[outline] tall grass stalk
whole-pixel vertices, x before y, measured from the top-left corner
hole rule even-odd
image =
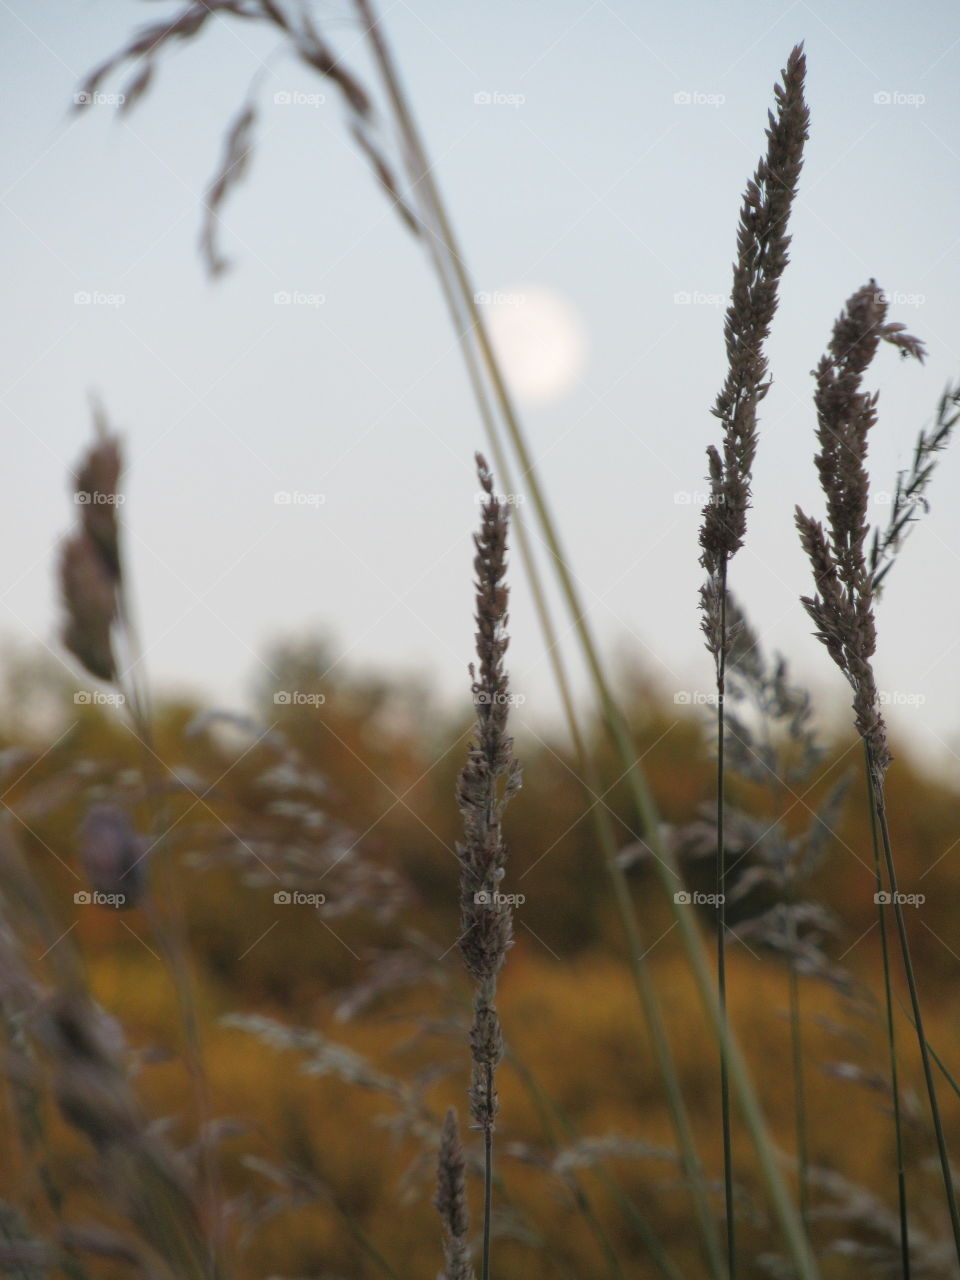
[[[722,449],[708,448],[710,495],[703,512],[700,534],[701,564],[708,576],[700,595],[706,645],[714,658],[717,698],[716,846],[717,989],[722,1019],[727,1017],[726,962],[725,758],[726,748],[726,668],[730,642],[727,621],[729,563],[744,543],[751,494],[752,470],[757,444],[757,411],[770,386],[764,346],[777,308],[780,280],[788,262],[788,221],[802,166],[804,144],[808,136],[809,114],[804,96],[805,60],[801,45],[793,49],[775,91],[777,110],[769,115],[768,147],[744,193],[740,216],[737,259],[724,329],[728,371],[712,412],[724,426]],[[728,1267],[732,1278],[737,1269],[733,1156],[728,1055],[720,1045],[720,1077]]]
[[[923,360],[924,346],[901,325],[887,322],[887,300],[873,279],[851,296],[834,326],[829,347],[815,370],[818,453],[815,459],[827,508],[827,528],[797,508],[796,525],[813,573],[816,595],[801,598],[818,636],[852,688],[856,728],[864,743],[868,791],[876,822],[921,1059],[957,1259],[960,1265],[960,1218],[942,1123],[898,884],[885,803],[884,779],[891,760],[872,660],[877,645],[874,606],[877,561],[866,554],[867,518],[870,485],[866,462],[870,429],[875,425],[877,396],[862,390],[862,380],[882,341],[892,344],[905,356]]]
[[[111,889],[123,894],[129,906],[141,896],[170,978],[184,1035],[184,1057],[191,1084],[197,1130],[201,1136],[199,1157],[205,1191],[207,1227],[212,1273],[217,1273],[223,1232],[222,1191],[215,1153],[203,1134],[212,1110],[195,998],[189,972],[181,886],[174,884],[163,894],[144,892],[147,860],[154,862],[170,826],[159,802],[161,761],[155,749],[149,692],[142,670],[142,655],[130,601],[121,524],[118,515],[123,459],[119,438],[111,434],[102,407],[94,403],[95,440],[71,477],[80,513],[79,529],[64,542],[60,563],[62,596],[65,610],[64,644],[93,677],[113,685],[120,694],[141,755],[144,790],[155,836],[150,844],[129,854],[136,837],[106,842],[112,858],[92,851],[103,873],[116,880]]]
[[[570,570],[518,418],[474,296],[461,253],[398,74],[370,0],[354,0],[365,27],[405,145],[412,188],[427,191],[445,257],[451,268],[464,314],[469,317],[502,426],[516,454],[523,479],[527,482],[542,536],[591,677],[609,738],[624,768],[627,782],[663,885],[672,904],[678,930],[713,1029],[724,1050],[731,1077],[790,1254],[801,1278],[809,1280],[819,1274],[812,1251],[780,1170],[778,1159],[744,1059],[722,1016],[699,930],[689,914],[672,896],[682,880],[670,850],[660,836],[658,813],[622,712],[612,694],[573,576]],[[642,952],[638,925],[629,887],[621,868],[612,868],[616,904],[626,930],[633,966]]]
[[[900,897],[882,783],[875,760],[869,758],[868,748],[867,772],[871,790],[871,798],[879,829],[888,885],[894,909],[897,934],[907,984],[936,1140],[938,1154],[947,1205],[958,1263],[960,1266],[960,1214],[940,1111],[930,1052],[924,1028],[918,987],[911,956],[903,908]],[[902,1164],[902,1150],[898,1150],[898,1159]]]
[[[807,1130],[807,1117],[800,993],[796,958],[791,956],[788,972],[789,1002],[789,1012],[794,1091],[794,1128],[796,1148],[800,1214],[804,1224],[808,1223],[810,1212],[809,1157]],[[796,944],[797,938],[796,923],[792,919],[789,928],[791,941]]]
[[[933,475],[938,455],[947,445],[960,418],[960,386],[947,385],[939,401],[933,427],[919,432],[910,468],[897,476],[887,527],[874,531],[869,560],[871,586],[875,598],[879,599],[888,574],[895,564],[897,556],[917,517],[918,509],[927,510],[926,493]],[[895,1133],[901,1265],[904,1277],[909,1280],[911,1269],[902,1108],[893,987],[886,916],[880,896],[885,890],[878,819],[874,802],[869,754],[865,747],[865,770],[870,799],[871,842],[873,851],[884,990],[885,1018]],[[937,1055],[928,1044],[932,1057],[953,1087],[954,1082]]]
[[[498,976],[513,940],[512,908],[501,886],[506,873],[507,850],[502,831],[503,812],[520,786],[520,771],[507,730],[511,698],[504,660],[509,641],[507,633],[509,589],[506,581],[508,520],[507,509],[494,492],[493,477],[481,455],[477,455],[478,479],[484,495],[479,532],[475,534],[476,640],[477,667],[470,667],[476,716],[475,732],[458,782],[457,797],[465,832],[456,849],[460,864],[460,952],[474,985],[474,1007],[470,1038],[472,1065],[470,1096],[472,1118],[484,1137],[484,1192],[482,1278],[490,1278],[493,1183],[493,1137],[498,1104],[495,1082],[497,1067],[503,1055],[502,1031],[496,1005]]]

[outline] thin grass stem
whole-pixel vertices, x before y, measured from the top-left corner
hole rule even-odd
[[[870,799],[871,834],[874,859],[878,917],[880,935],[885,999],[885,1016],[894,1118],[897,1171],[898,1203],[901,1261],[904,1280],[910,1280],[909,1224],[903,1137],[902,1111],[896,1043],[896,1032],[893,1014],[893,991],[886,921],[881,895],[884,890],[877,812],[874,800],[868,747],[864,743],[865,763]]]
[[[960,1263],[960,1217],[933,1074],[931,1057],[925,1034],[916,976],[912,962],[902,903],[900,898],[882,784],[868,743],[867,747],[867,774],[871,800],[879,829],[888,884],[894,910],[897,933],[908,989],[937,1146],[939,1160],[958,1263]]]
[[[717,657],[716,685],[717,689],[716,860],[717,931],[717,992],[721,1019],[727,1025],[726,956],[725,776],[725,708],[727,641],[727,578],[728,558],[723,556],[719,571],[720,595],[720,630],[721,642]],[[736,1233],[729,1072],[728,1056],[725,1043],[721,1041],[720,1054],[721,1107],[726,1221],[727,1263],[731,1280],[736,1276]]]

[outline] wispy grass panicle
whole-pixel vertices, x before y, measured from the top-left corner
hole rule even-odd
[[[112,74],[131,67],[132,74],[119,95],[118,112],[125,116],[140,102],[156,79],[157,68],[168,49],[201,36],[218,24],[207,22],[212,17],[236,16],[246,23],[260,22],[273,34],[280,33],[296,57],[333,85],[346,113],[350,134],[377,181],[411,234],[420,235],[420,223],[403,193],[369,92],[312,20],[308,7],[283,0],[263,0],[250,6],[239,0],[190,0],[175,18],[148,25],[133,35],[119,51],[106,58],[83,79],[74,98],[74,108],[81,111],[95,102],[100,85]],[[224,204],[250,170],[258,115],[256,98],[263,79],[259,73],[255,75],[246,96],[226,130],[221,160],[206,192],[200,246],[206,267],[213,278],[222,274],[230,265],[220,246],[221,214]]]
[[[109,682],[116,678],[115,629],[122,619],[122,578],[117,517],[122,460],[119,441],[106,433],[102,418],[97,414],[98,438],[85,454],[71,480],[71,493],[79,515],[78,528],[62,544],[59,563],[60,592],[65,615],[62,636],[63,644],[93,677]]]
[[[802,44],[792,50],[779,83],[775,85],[776,114],[768,112],[767,149],[745,191],[741,211],[731,297],[724,321],[728,371],[712,412],[724,425],[722,448],[708,448],[710,499],[704,507],[700,538],[703,564],[710,576],[743,545],[750,502],[751,473],[757,444],[757,407],[769,389],[767,359],[763,347],[776,311],[780,279],[788,262],[789,237],[787,225],[802,166],[804,144],[808,136],[809,112],[804,96],[806,62]]]
[[[701,563],[708,576],[700,595],[703,637],[715,664],[717,702],[716,900],[717,904],[717,989],[721,1015],[726,1018],[726,896],[724,747],[726,735],[724,720],[725,674],[730,639],[727,615],[728,563],[744,543],[751,500],[752,471],[756,452],[758,406],[769,390],[768,363],[764,347],[778,304],[779,283],[788,262],[789,237],[787,226],[800,175],[809,125],[809,112],[804,95],[806,63],[802,45],[794,46],[774,90],[776,110],[768,113],[767,149],[745,191],[741,208],[731,294],[724,325],[728,372],[712,411],[723,424],[722,444],[707,447],[709,496],[703,511],[700,531]],[[728,1054],[722,1044],[720,1062],[728,1268],[731,1278],[736,1275],[735,1214]]]
[[[103,681],[112,682],[117,674],[112,631],[118,619],[118,601],[116,585],[104,567],[95,547],[85,533],[78,532],[66,539],[61,548],[59,563],[60,591],[65,617],[61,635],[64,645],[90,674]]]
[[[508,589],[505,583],[508,513],[493,493],[492,476],[480,455],[477,459],[480,482],[485,494],[480,531],[475,537],[476,609],[478,667],[471,665],[472,691],[476,712],[476,731],[458,785],[458,802],[464,821],[464,841],[457,847],[461,863],[461,899],[462,937],[459,946],[468,971],[481,990],[491,992],[512,940],[512,920],[509,906],[499,907],[497,900],[505,872],[506,850],[500,825],[504,809],[521,781],[507,728],[509,704],[508,678],[503,664],[508,642],[506,632]]]
[[[455,1111],[451,1108],[447,1113],[442,1126],[437,1171],[437,1188],[434,1202],[442,1221],[444,1233],[444,1251],[446,1265],[443,1280],[474,1280],[474,1272],[470,1259],[468,1240],[469,1220],[465,1180],[465,1162]]]
[[[497,1109],[495,1073],[503,1052],[502,1035],[495,1004],[497,977],[512,943],[512,910],[500,888],[506,871],[507,852],[501,826],[504,809],[520,785],[520,773],[508,733],[509,685],[504,663],[507,646],[508,589],[505,581],[508,521],[507,509],[494,494],[493,477],[482,455],[476,454],[479,482],[485,495],[479,533],[475,535],[476,613],[476,648],[479,665],[470,667],[477,726],[458,785],[458,802],[464,823],[464,840],[456,846],[460,864],[461,935],[459,944],[466,968],[475,984],[474,1015],[470,1038],[473,1066],[470,1096],[473,1121],[484,1133],[485,1155],[484,1280],[489,1276],[492,1175],[492,1137]]]
[[[854,707],[857,729],[870,751],[872,764],[881,776],[891,762],[872,662],[876,647],[873,576],[866,551],[870,484],[866,463],[869,433],[877,418],[877,394],[864,390],[861,382],[882,341],[889,342],[905,355],[923,360],[923,343],[906,332],[903,325],[887,322],[887,301],[873,279],[853,294],[835,323],[830,345],[815,370],[818,453],[815,460],[827,509],[826,527],[797,508],[796,524],[814,575],[816,594],[801,601],[816,627],[816,634],[854,690]]]
[[[829,347],[815,370],[818,452],[815,459],[827,508],[826,527],[797,508],[796,524],[813,572],[816,595],[801,598],[820,639],[854,691],[853,707],[857,729],[863,741],[871,810],[885,982],[894,1088],[900,1186],[900,1232],[903,1275],[910,1275],[910,1253],[897,1094],[891,982],[885,942],[883,912],[885,900],[892,905],[924,1075],[957,1259],[960,1264],[960,1217],[915,976],[890,837],[884,789],[885,775],[891,760],[873,665],[876,642],[874,607],[876,561],[867,552],[870,481],[866,463],[870,431],[876,422],[878,396],[863,389],[863,376],[883,341],[896,346],[904,356],[924,360],[924,346],[901,325],[887,322],[887,299],[873,279],[853,294],[835,323]],[[882,872],[886,874],[886,891],[881,890]]]
[[[899,551],[920,513],[930,509],[926,495],[937,461],[937,456],[947,445],[960,418],[960,383],[946,388],[939,402],[934,425],[929,431],[922,429],[918,436],[910,468],[898,474],[894,491],[890,498],[890,515],[885,529],[875,529],[870,554],[870,565],[874,594],[878,595]]]

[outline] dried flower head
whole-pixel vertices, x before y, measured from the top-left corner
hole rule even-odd
[[[827,508],[827,527],[796,509],[796,524],[813,572],[816,594],[801,600],[816,627],[816,634],[853,688],[856,727],[869,748],[875,771],[881,777],[890,759],[872,663],[877,643],[873,605],[874,581],[865,548],[868,531],[869,476],[866,465],[869,432],[876,421],[877,394],[862,390],[862,378],[882,341],[891,343],[905,355],[923,361],[923,344],[898,324],[886,322],[887,301],[873,279],[850,298],[835,324],[829,348],[815,369],[818,452],[815,459]]]
[[[505,583],[508,521],[507,510],[494,493],[492,476],[482,456],[476,455],[480,483],[486,497],[482,510],[480,533],[475,535],[476,611],[478,668],[471,667],[472,689],[476,711],[476,728],[458,784],[458,803],[464,822],[464,839],[456,848],[460,860],[461,930],[460,949],[469,974],[476,984],[475,1019],[471,1037],[475,1076],[471,1092],[474,1120],[485,1128],[493,1124],[497,1099],[492,1087],[493,1071],[503,1052],[499,1024],[494,1004],[497,976],[512,942],[511,906],[500,902],[507,852],[501,829],[503,811],[520,784],[520,774],[508,734],[509,684],[503,661],[509,641],[506,634],[508,589]]]
[[[708,449],[709,500],[704,508],[701,529],[702,564],[710,576],[743,545],[750,499],[751,476],[757,441],[757,407],[770,388],[764,344],[777,308],[779,281],[788,262],[789,236],[786,229],[802,166],[803,148],[808,135],[809,113],[804,97],[806,63],[802,45],[793,48],[780,82],[775,86],[776,114],[769,113],[768,147],[744,193],[738,233],[738,251],[730,302],[725,317],[725,341],[729,371],[712,413],[724,424],[722,451],[712,446]]]
[[[123,86],[117,111],[126,115],[140,102],[150,87],[163,54],[174,46],[203,36],[213,15],[259,22],[281,36],[293,53],[334,88],[346,111],[349,130],[376,179],[409,231],[418,236],[422,227],[411,200],[401,190],[400,181],[378,122],[372,97],[358,77],[349,69],[343,56],[325,37],[305,5],[287,6],[277,0],[259,0],[251,5],[244,0],[190,0],[176,17],[143,27],[118,51],[103,61],[86,76],[74,97],[75,107],[81,110],[93,102],[104,79],[123,68],[132,67],[132,76]],[[256,95],[262,79],[257,75],[225,132],[221,160],[204,196],[200,249],[210,275],[218,276],[230,266],[219,245],[222,207],[250,169],[257,120]],[[376,35],[376,22],[364,22],[372,38]]]
[[[112,628],[118,617],[118,602],[116,585],[94,544],[86,534],[81,532],[69,537],[61,548],[59,571],[61,595],[66,614],[62,637],[65,646],[94,677],[105,681],[114,681],[117,671],[112,641]]]
[[[885,530],[875,529],[870,556],[870,565],[875,595],[879,595],[883,584],[919,514],[929,512],[929,503],[926,494],[938,460],[937,455],[946,448],[960,419],[960,383],[946,388],[939,401],[934,424],[930,430],[922,429],[918,436],[910,468],[898,474],[891,499],[890,515]]]
[[[437,1187],[434,1203],[440,1215],[444,1227],[445,1280],[472,1280],[474,1274],[470,1259],[467,1238],[469,1227],[469,1215],[466,1196],[464,1153],[460,1141],[456,1113],[452,1108],[447,1112],[442,1126],[437,1171]]]
[[[107,434],[102,414],[96,412],[98,438],[83,457],[73,477],[73,495],[80,517],[80,528],[65,541],[61,549],[59,571],[61,595],[66,615],[62,636],[65,646],[94,677],[108,682],[116,680],[117,668],[114,650],[114,626],[120,619],[122,576],[117,515],[122,458],[118,439]]]
[[[114,581],[119,583],[121,575],[117,514],[122,461],[119,443],[116,437],[105,436],[92,446],[83,459],[75,477],[74,498],[80,509],[82,529],[98,552],[108,573]]]

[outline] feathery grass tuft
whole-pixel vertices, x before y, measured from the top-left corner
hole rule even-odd
[[[456,846],[460,864],[461,935],[459,946],[466,967],[475,984],[474,1017],[470,1038],[473,1069],[470,1094],[472,1118],[484,1135],[485,1168],[483,1278],[489,1277],[492,1182],[492,1139],[497,1109],[495,1073],[503,1052],[502,1033],[495,1005],[497,977],[512,941],[512,910],[501,890],[508,856],[501,829],[503,812],[520,785],[520,772],[507,731],[509,703],[508,677],[503,664],[508,642],[506,633],[508,590],[505,582],[508,520],[507,509],[494,494],[493,478],[481,454],[476,457],[480,485],[485,494],[480,532],[475,535],[476,611],[478,668],[470,667],[477,726],[458,785],[458,803],[464,822],[464,840]]]
[[[469,1223],[465,1183],[465,1160],[460,1140],[456,1114],[452,1107],[447,1113],[443,1123],[438,1160],[437,1189],[434,1202],[442,1221],[444,1230],[444,1249],[446,1264],[444,1280],[474,1280],[474,1272],[470,1259],[467,1239]]]

